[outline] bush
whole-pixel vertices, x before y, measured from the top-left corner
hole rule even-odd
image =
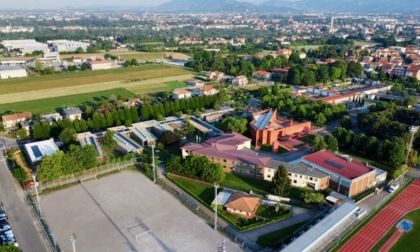
[[[272,151],[272,145],[268,144],[263,144],[260,149],[261,151],[270,152]]]

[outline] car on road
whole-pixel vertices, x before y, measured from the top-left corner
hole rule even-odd
[[[4,240],[14,238],[14,234],[13,234],[12,230],[5,230],[7,231],[0,232],[0,239]]]
[[[6,222],[0,222],[0,232],[7,231],[5,230],[9,230],[11,229],[10,225]]]
[[[4,210],[0,210],[0,221],[4,221],[8,219],[8,218],[5,211]]]

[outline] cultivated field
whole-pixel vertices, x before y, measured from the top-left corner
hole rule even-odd
[[[222,242],[223,237],[169,194],[137,171],[126,171],[88,182],[42,196],[43,213],[58,242],[59,246],[65,251],[72,251],[72,246],[69,237],[74,233],[77,238],[76,247],[78,251],[217,251],[218,244]],[[238,247],[226,239],[226,251],[241,251]]]
[[[25,101],[13,103],[5,104],[0,104],[0,114],[8,111],[15,112],[24,111],[28,111],[34,114],[38,113],[43,114],[55,112],[64,107],[74,106],[78,106],[85,103],[90,103],[95,104],[99,101],[103,99],[107,100],[110,95],[121,96],[129,98],[135,97],[135,94],[123,88],[117,88],[108,90],[89,93],[78,94],[52,98],[48,98],[39,100]]]
[[[148,52],[126,51],[111,51],[109,52],[105,52],[118,57],[119,56],[121,61],[122,60],[129,60],[133,59],[133,58],[141,61],[148,60],[162,59],[165,57],[169,57],[170,54],[173,58],[188,58],[189,56],[181,53],[171,52]],[[89,59],[93,57],[104,59],[104,52],[100,52],[102,53],[84,54],[69,54],[61,55],[62,60],[63,59],[75,57],[80,57],[84,59]]]

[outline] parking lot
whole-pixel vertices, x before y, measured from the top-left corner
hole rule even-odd
[[[198,251],[215,251],[222,242],[223,237],[198,217],[191,212],[169,194],[137,171],[125,171],[119,173],[88,182],[42,196],[41,202],[44,215],[58,242],[61,249],[65,251],[72,251],[72,244],[69,237],[74,233],[76,237],[76,251]],[[226,239],[226,251],[241,251],[239,247]]]

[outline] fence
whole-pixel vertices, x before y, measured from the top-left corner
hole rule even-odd
[[[118,163],[108,164],[80,172],[65,176],[63,176],[56,180],[43,182],[39,182],[39,186],[38,188],[42,193],[42,190],[54,189],[55,188],[74,183],[78,183],[82,180],[92,178],[96,176],[112,172],[117,170],[121,170],[131,166],[135,165],[134,160],[131,160]]]
[[[56,252],[60,252],[62,251],[57,242],[54,235],[53,235],[52,231],[49,227],[46,222],[43,218],[37,206],[32,197],[31,192],[30,194],[27,190],[26,193],[26,194],[29,204],[32,208],[37,218],[41,224],[42,228],[46,235],[50,244],[52,249]]]
[[[186,206],[194,213],[204,220],[209,225],[213,227],[214,223],[214,216],[207,213],[206,212],[207,209],[203,209],[197,201],[184,193],[175,189],[166,183],[170,183],[172,182],[167,182],[162,179],[158,179],[157,182],[162,188],[166,190],[170,193],[184,205]],[[229,230],[229,226],[225,227],[221,226],[219,221],[218,223],[218,230],[226,235],[230,239],[234,242],[240,244],[241,248],[246,249],[247,247],[246,242],[241,239],[235,235],[233,231]]]
[[[387,201],[395,195],[395,193],[393,194],[389,194],[380,201],[363,219],[355,225],[348,229],[347,230],[343,235],[336,239],[332,241],[331,242],[329,246],[325,246],[328,248],[326,251],[330,251],[334,249],[340,242],[348,237],[351,233],[362,225],[366,225],[365,221],[375,214],[377,214],[376,211],[382,207]],[[412,177],[408,176],[404,177],[401,177],[402,182],[400,188],[403,187],[412,180]]]

